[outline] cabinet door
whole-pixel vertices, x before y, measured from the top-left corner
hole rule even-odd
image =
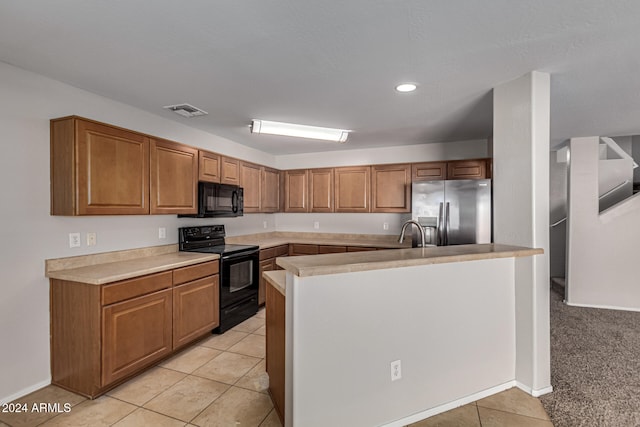
[[[198,177],[199,181],[218,183],[220,182],[221,159],[218,154],[200,150],[199,153],[199,158]]]
[[[244,162],[240,162],[240,186],[242,186],[244,190],[244,213],[251,213],[260,212],[261,192],[261,188],[260,184],[261,178],[261,167],[255,164]]]
[[[198,150],[194,148],[170,141],[155,139],[151,141],[151,214],[197,214]]]
[[[370,212],[370,173],[371,169],[368,165],[361,167],[349,167],[335,168],[335,212]]]
[[[269,394],[272,398],[274,407],[282,423],[284,424],[285,398],[285,334],[286,336],[285,326],[286,298],[281,293],[272,286],[268,285],[266,291],[266,303],[267,307],[266,312],[266,371],[269,377]]]
[[[68,164],[67,172],[62,170],[57,156],[70,157],[74,151],[71,143],[68,147],[70,152],[60,152],[61,145],[56,143],[55,138],[66,138],[65,136],[54,132],[54,127],[52,123],[52,188],[55,192],[52,196],[52,213],[70,215],[149,214],[149,140],[146,136],[101,124],[74,118],[76,124],[77,150],[77,162]],[[60,193],[56,194],[58,173],[69,173],[77,167],[76,179],[77,199],[73,208],[73,201],[75,190],[70,179],[66,201],[60,198]],[[58,202],[68,207],[65,212],[60,212]],[[71,139],[73,133],[66,135]]]
[[[411,164],[396,164],[394,165],[380,165],[372,166],[372,212],[390,212],[405,213],[411,211]]]
[[[261,171],[261,212],[279,212],[280,179],[279,170],[263,167]]]
[[[103,331],[102,346],[102,387],[135,372],[161,358],[172,351],[172,289],[167,289],[152,294],[103,307],[102,312]]]
[[[333,168],[324,168],[322,169],[313,169],[309,170],[309,183],[310,205],[310,212],[334,212],[334,172]]]
[[[239,161],[238,159],[222,156],[221,158],[221,162],[220,183],[227,184],[235,185],[239,185],[240,179],[240,174]]]
[[[265,297],[266,281],[263,276],[263,272],[267,271],[271,271],[276,269],[275,261],[276,260],[273,258],[260,261],[260,278],[259,283],[258,304],[262,306],[265,302]]]
[[[447,162],[427,162],[425,163],[418,163],[412,164],[412,182],[420,181],[443,180],[447,179]]]
[[[219,275],[214,275],[184,284],[173,288],[173,349],[180,347],[211,331],[219,325]]]
[[[289,170],[284,172],[285,199],[284,208],[284,212],[308,212],[309,208],[308,193],[308,171],[306,170]]]
[[[477,159],[475,160],[464,160],[448,162],[447,165],[447,179],[486,179],[486,159]]]

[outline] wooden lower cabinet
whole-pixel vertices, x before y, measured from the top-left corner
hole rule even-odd
[[[266,299],[266,295],[265,291],[266,287],[266,281],[263,276],[263,272],[275,270],[279,270],[280,268],[276,263],[276,257],[288,256],[289,249],[289,245],[281,245],[279,246],[273,247],[260,250],[259,258],[260,262],[259,266],[260,270],[259,289],[258,301],[259,305],[265,304]]]
[[[274,407],[281,421],[284,426],[285,402],[285,317],[286,304],[285,296],[269,284],[266,289],[266,371],[269,377],[269,393],[273,402]]]
[[[54,279],[50,279],[50,324],[52,384],[94,399],[123,381],[171,354],[176,349],[208,333],[217,326],[219,309],[218,260],[102,285],[98,285]]]
[[[102,319],[103,323],[102,376],[102,384],[108,384],[125,377],[145,367],[166,355],[172,351],[172,317],[171,290],[167,289],[148,295],[104,307]]]
[[[219,276],[215,275],[196,280],[173,288],[173,349],[181,347],[219,326]]]
[[[265,304],[266,299],[265,292],[266,286],[266,282],[263,276],[263,272],[267,271],[271,271],[276,269],[275,258],[271,258],[264,260],[260,261],[259,269],[260,269],[259,291],[258,294],[258,304],[261,305]]]

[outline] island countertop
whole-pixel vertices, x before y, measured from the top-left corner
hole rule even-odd
[[[486,244],[458,245],[421,248],[414,248],[360,252],[290,257],[281,257],[276,260],[277,265],[297,276],[302,277],[394,268],[434,264],[461,262],[497,258],[519,257],[536,255],[544,253],[542,249],[531,248],[493,243],[495,244]]]

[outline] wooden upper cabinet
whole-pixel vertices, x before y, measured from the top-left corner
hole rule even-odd
[[[416,163],[412,164],[412,181],[416,182],[417,181],[445,180],[447,175],[447,162],[427,162],[425,163]]]
[[[249,213],[260,212],[261,192],[261,166],[242,161],[240,163],[240,185],[244,190],[244,212]]]
[[[227,184],[236,185],[240,185],[240,161],[234,158],[223,156],[221,157],[220,172],[220,183]]]
[[[303,170],[288,170],[284,172],[284,212],[309,212],[308,178],[309,171],[305,169]]]
[[[487,176],[487,163],[486,159],[476,159],[472,160],[463,160],[447,162],[447,179],[485,179]]]
[[[125,214],[149,214],[149,140],[148,136],[73,116],[64,118],[51,120],[50,158],[51,188],[51,215],[102,215]]]
[[[278,212],[280,205],[280,174],[278,170],[265,167],[261,167],[261,178],[260,182],[261,186],[261,212]]]
[[[313,169],[309,170],[309,185],[308,192],[310,196],[310,212],[334,212],[334,168],[323,168],[321,169]]]
[[[170,141],[158,139],[151,139],[151,146],[150,165],[151,214],[197,214],[198,149]]]
[[[361,166],[359,167],[343,167],[334,169],[335,177],[335,212],[370,212],[370,184],[371,166]]]
[[[377,165],[371,167],[372,180],[371,185],[371,212],[394,212],[403,213],[411,211],[411,176],[412,172],[410,164],[394,164],[390,165]]]
[[[198,156],[199,160],[198,175],[198,180],[200,181],[218,183],[220,182],[221,160],[221,156],[215,153],[200,150]]]

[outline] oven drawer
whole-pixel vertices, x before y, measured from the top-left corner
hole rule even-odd
[[[173,270],[173,284],[176,285],[192,281],[204,277],[216,274],[219,272],[219,263],[217,260],[180,268]]]

